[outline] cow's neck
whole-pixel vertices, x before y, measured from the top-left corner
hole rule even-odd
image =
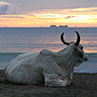
[[[73,69],[73,68],[77,61],[76,56],[73,50],[71,50],[68,48],[64,50],[62,50],[59,52],[57,52],[57,55],[56,60],[58,64],[59,66],[60,64],[60,67],[66,70],[69,70]],[[70,69],[70,68],[71,68],[72,69]]]

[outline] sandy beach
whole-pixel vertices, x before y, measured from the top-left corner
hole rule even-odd
[[[33,86],[35,85],[19,85],[13,84],[8,82],[5,75],[3,70],[0,70],[0,97],[97,97],[97,74],[86,74],[74,73],[74,76],[72,82],[74,83],[71,86],[67,87],[46,87],[43,85]]]

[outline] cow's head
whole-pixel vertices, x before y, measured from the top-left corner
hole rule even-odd
[[[78,60],[77,64],[74,65],[76,66],[80,66],[78,65],[84,61],[87,61],[88,60],[87,55],[84,51],[83,48],[82,44],[80,44],[80,36],[78,32],[76,31],[75,31],[77,35],[77,39],[76,42],[70,42],[70,43],[65,41],[63,37],[64,35],[64,31],[61,35],[61,40],[64,44],[68,46],[69,49],[73,51],[73,55],[74,53],[76,55]]]

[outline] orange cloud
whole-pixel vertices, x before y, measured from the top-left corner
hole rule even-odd
[[[93,26],[97,27],[97,7],[92,7],[94,8],[85,8],[69,9],[56,9],[36,10],[36,11],[25,14],[17,15],[1,15],[0,18],[0,26],[2,27],[6,26],[11,27],[34,27],[47,26],[45,27],[52,25],[50,24],[63,25],[68,24],[69,26],[74,27],[76,26],[81,27],[95,27]]]

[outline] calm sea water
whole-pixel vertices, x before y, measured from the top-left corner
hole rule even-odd
[[[83,63],[80,67],[76,68],[75,67],[75,72],[84,72],[93,73],[97,72],[97,28],[0,28],[0,61],[0,69],[4,69],[4,68],[8,62],[19,54],[26,52],[38,52],[43,49],[49,49],[53,51],[58,51],[62,49],[66,46],[61,43],[60,38],[60,34],[63,32],[65,32],[65,37],[66,41],[76,41],[76,33],[75,35],[74,31],[78,31],[80,34],[81,38],[81,42],[83,45],[86,52],[88,53],[89,57],[89,61],[85,63]]]

